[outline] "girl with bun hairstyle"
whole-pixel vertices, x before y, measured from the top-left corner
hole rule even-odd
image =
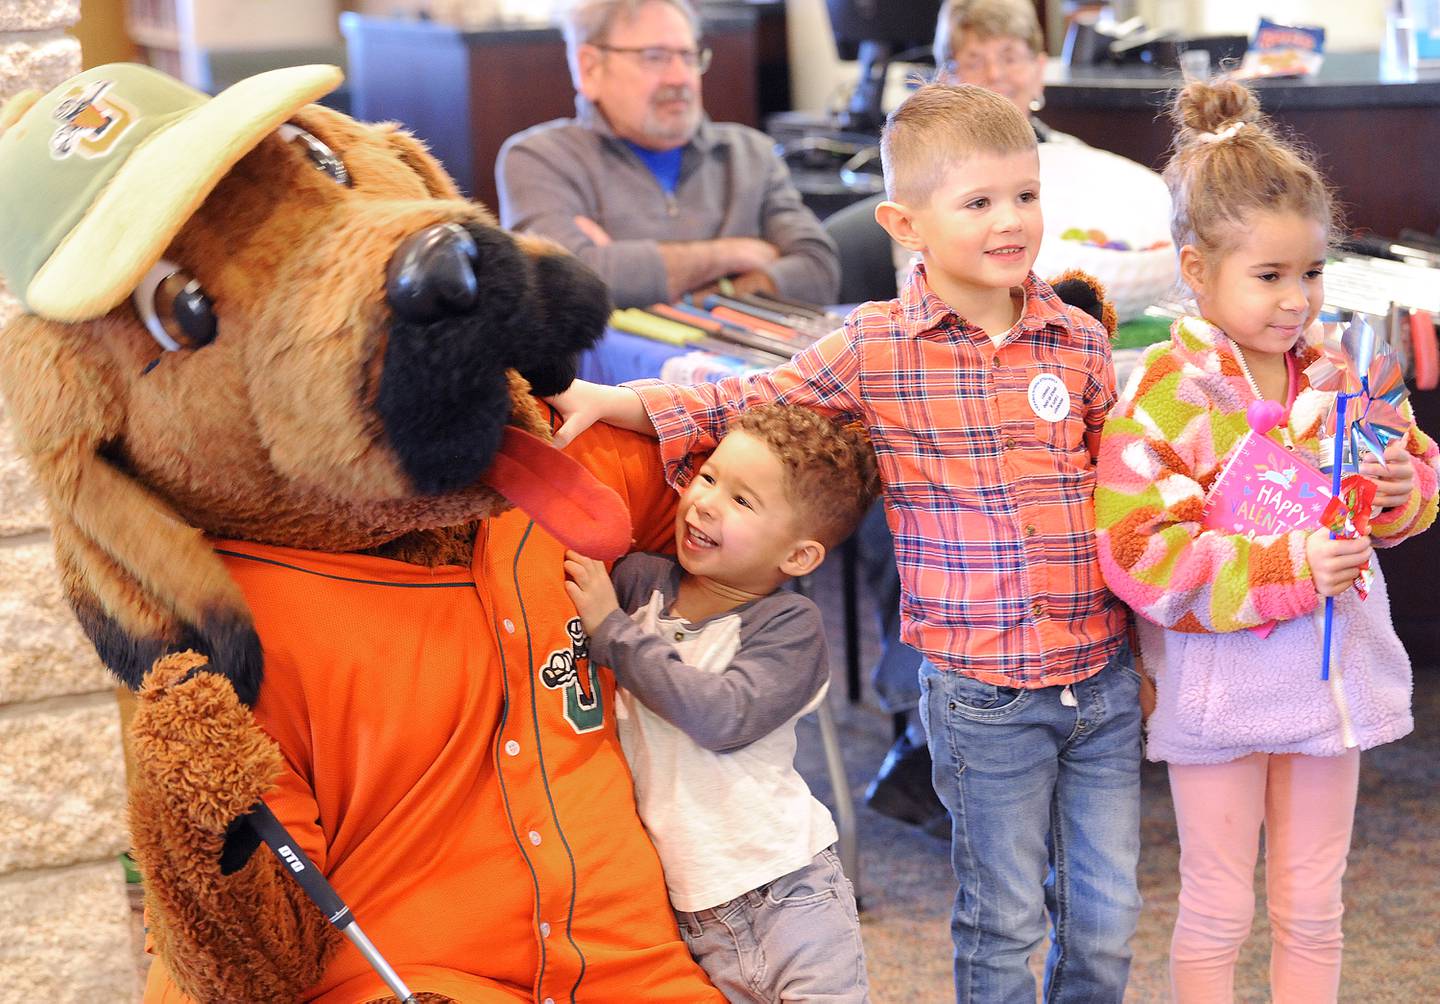
[[[1378,566],[1367,600],[1350,587],[1373,548],[1392,545],[1428,527],[1436,516],[1437,449],[1417,428],[1385,450],[1385,469],[1370,457],[1359,470],[1378,484],[1370,537],[1332,541],[1324,529],[1254,537],[1207,528],[1201,516],[1206,494],[1247,431],[1246,408],[1258,400],[1274,401],[1284,412],[1270,437],[1318,467],[1320,435],[1335,396],[1310,387],[1303,372],[1319,353],[1307,335],[1324,299],[1323,270],[1337,220],[1332,194],[1305,152],[1275,134],[1249,89],[1233,81],[1191,83],[1180,92],[1172,110],[1178,129],[1165,177],[1173,198],[1172,231],[1182,279],[1194,294],[1197,313],[1174,322],[1170,341],[1147,350],[1106,424],[1099,457],[1096,508],[1100,560],[1108,585],[1135,610],[1145,665],[1157,676],[1158,704],[1147,725],[1147,757],[1168,763],[1181,843],[1181,888],[1169,962],[1174,998],[1184,1003],[1232,1001],[1235,961],[1251,927],[1255,904],[1252,881],[1264,828],[1273,1000],[1282,1004],[1336,1001],[1341,971],[1341,883],[1351,836],[1361,750],[1400,738],[1412,730],[1410,662],[1391,625],[1386,588]],[[1321,681],[1321,611],[1328,596],[1336,596],[1338,646],[1329,681]]]

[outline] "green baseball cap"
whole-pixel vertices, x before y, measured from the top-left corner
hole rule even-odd
[[[241,81],[212,98],[152,68],[137,64],[110,64],[86,70],[42,96],[33,91],[17,94],[0,111],[0,277],[33,314],[70,323],[101,316],[125,300],[186,222],[233,165],[300,108],[335,89],[344,77],[337,67],[316,65],[280,68]]]

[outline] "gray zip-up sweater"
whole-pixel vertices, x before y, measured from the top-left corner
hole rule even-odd
[[[836,248],[813,213],[804,204],[770,138],[741,124],[703,121],[685,149],[675,194],[666,194],[648,168],[610,128],[603,115],[582,98],[577,98],[577,117],[540,124],[508,138],[498,155],[496,168],[500,223],[508,229],[545,236],[567,248],[603,278],[617,307],[650,305],[668,300],[666,277],[657,242],[706,240],[724,237],[759,237],[775,245],[782,256],[765,269],[782,296],[817,304],[832,304],[838,292],[839,266]],[[604,248],[589,240],[573,222],[577,215],[594,220],[614,241]]]

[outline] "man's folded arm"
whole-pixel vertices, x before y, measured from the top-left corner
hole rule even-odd
[[[667,280],[667,263],[654,240],[619,240],[600,246],[575,223],[577,217],[592,219],[603,228],[603,221],[594,219],[598,211],[585,197],[586,183],[583,177],[566,174],[563,158],[549,156],[522,144],[507,143],[497,160],[496,176],[501,225],[517,233],[530,233],[555,241],[586,264],[606,283],[617,306],[646,305],[673,300]]]

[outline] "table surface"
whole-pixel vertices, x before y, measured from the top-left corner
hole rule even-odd
[[[578,377],[591,382],[612,385],[634,380],[658,377],[666,360],[686,353],[687,349],[607,327],[601,342],[595,348],[581,354]]]

